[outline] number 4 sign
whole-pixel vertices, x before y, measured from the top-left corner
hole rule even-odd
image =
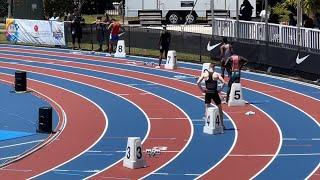
[[[243,106],[245,105],[245,101],[243,99],[242,88],[240,83],[233,83],[231,87],[230,96],[229,94],[230,98],[229,96],[228,106]]]
[[[208,107],[206,111],[207,111],[207,115],[205,121],[205,123],[203,127],[203,132],[207,134],[219,134],[223,133],[223,127],[221,125],[219,109],[216,107]]]

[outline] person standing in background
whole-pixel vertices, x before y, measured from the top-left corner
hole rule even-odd
[[[113,20],[112,18],[111,23],[108,28],[109,32],[110,30],[109,48],[109,52],[110,54],[113,52],[113,48],[115,44],[116,46],[119,39],[119,34],[121,33],[122,29],[122,27],[120,23],[114,19]]]
[[[98,17],[95,19],[97,20],[92,23],[95,24],[96,30],[97,41],[99,45],[99,49],[95,50],[99,52],[103,51],[102,50],[102,48],[105,38],[105,36],[106,26],[104,22],[102,22],[102,17]]]
[[[223,44],[221,45],[220,49],[221,67],[221,75],[223,79],[224,77],[224,73],[226,69],[228,74],[229,78],[231,75],[231,73],[228,68],[227,70],[225,67],[226,60],[231,56],[233,55],[233,50],[232,46],[228,41],[226,37],[224,37],[222,41]]]
[[[161,32],[160,37],[158,43],[159,48],[160,52],[159,59],[159,63],[157,67],[155,68],[160,68],[162,60],[162,58],[168,58],[167,57],[167,53],[168,55],[169,48],[171,41],[171,36],[170,32],[167,31],[166,26],[163,26],[163,30]],[[166,56],[164,57],[163,57],[163,53]]]
[[[109,42],[110,32],[108,28],[107,28],[106,29],[105,33],[106,37],[105,40],[106,38],[106,47],[107,47],[105,51],[105,52],[109,52]],[[105,12],[105,18],[103,22],[106,26],[107,27],[109,27],[109,26],[111,23],[109,16],[107,12]]]
[[[242,56],[236,55],[235,54],[230,57],[229,57],[225,63],[225,67],[231,72],[231,75],[229,79],[228,86],[226,101],[227,102],[228,102],[230,93],[231,91],[231,87],[233,83],[240,83],[241,71],[242,67],[249,62],[248,61],[248,60]]]
[[[84,18],[82,17],[78,11],[77,10],[74,14],[74,17],[72,21],[71,20],[71,25],[72,41],[72,48],[75,49],[75,41],[76,37],[78,41],[78,45],[79,49],[81,49],[81,45],[82,31],[82,26],[85,22]]]
[[[243,20],[247,21],[251,21],[252,17],[253,9],[254,9],[250,3],[249,0],[244,0],[241,6],[240,7],[240,15],[241,13],[240,19]]]

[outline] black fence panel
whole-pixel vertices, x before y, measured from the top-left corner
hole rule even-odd
[[[309,78],[319,78],[320,74],[319,68],[320,66],[320,54],[303,49],[297,48],[285,48],[262,42],[255,41],[254,43],[230,39],[230,41],[233,45],[234,51],[237,54],[247,58],[249,62],[258,66],[271,67],[278,69],[279,73],[299,75]],[[213,45],[221,43],[222,37],[215,37],[213,38],[209,35],[200,34],[175,31],[170,31],[172,40],[170,47],[178,53],[184,53],[196,55],[199,55],[199,58],[193,61],[201,61],[201,56],[207,56],[213,59],[219,60],[220,53],[218,47],[211,51],[207,51],[207,44]],[[155,50],[159,49],[158,44],[160,36],[161,28],[156,29],[152,28],[137,26],[125,27],[125,33],[119,38],[125,40],[126,46],[129,47],[129,55],[130,53],[130,48],[150,49]],[[95,25],[83,25],[83,36],[82,43],[92,44],[93,45],[97,44],[96,35],[96,30]],[[70,24],[65,24],[66,36],[66,41],[71,43],[71,35]],[[304,62],[296,63],[296,59],[300,57],[302,58],[308,56]],[[108,34],[106,32],[106,38],[108,38]]]

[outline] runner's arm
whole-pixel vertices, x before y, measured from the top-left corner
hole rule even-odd
[[[204,78],[204,73],[202,73],[200,77],[199,77],[197,81],[197,85],[203,94],[204,92],[205,94],[205,89],[202,88],[201,83]]]
[[[241,67],[240,65],[241,68],[248,63],[248,59],[245,58],[241,56],[240,58],[241,62]]]
[[[224,45],[220,46],[220,59],[224,58],[223,57],[223,46]]]
[[[222,78],[221,74],[217,73],[218,75],[219,80],[224,84],[228,84],[227,83],[224,79],[225,78]]]
[[[231,61],[231,57],[227,58],[227,59],[224,65],[227,70],[231,70],[231,66],[230,61]]]

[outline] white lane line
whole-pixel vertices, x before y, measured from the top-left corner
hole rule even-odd
[[[126,178],[116,177],[109,177],[103,176],[98,178],[108,179],[112,179],[125,180],[132,180],[130,178]]]
[[[230,156],[237,157],[272,157],[276,155],[272,154],[230,154]],[[300,154],[279,154],[275,156],[319,156],[320,154],[320,153],[302,153]]]
[[[154,173],[152,174],[159,175],[170,175],[167,173]]]
[[[17,169],[0,169],[0,171],[8,171],[21,172],[30,172],[33,170],[29,170]]]
[[[97,154],[96,154],[87,153],[83,155],[87,156],[112,156],[115,154]]]
[[[290,141],[320,141],[320,138],[283,138],[283,140]]]
[[[188,176],[198,176],[202,174],[192,174],[188,173],[183,175]]]
[[[0,158],[0,160],[5,160],[15,158],[19,156],[10,156],[8,157]]]
[[[56,174],[66,175],[73,176],[83,176],[83,175],[72,173],[65,173],[57,172],[53,172]]]
[[[156,84],[148,83],[150,84],[147,83],[145,84],[127,84],[130,86],[158,86]]]
[[[34,140],[36,141],[32,141],[21,143],[13,144],[5,146],[1,146],[0,149],[12,147],[23,145],[35,143],[39,142],[43,142],[45,140]]]
[[[121,97],[121,95],[125,96],[132,95],[151,95],[151,93],[148,93],[144,92],[142,93],[138,93],[124,94],[117,94],[120,95]]]
[[[299,139],[296,138],[283,138],[284,141],[295,141]]]
[[[154,173],[152,174],[157,175],[172,176],[198,176],[202,174],[190,173],[181,174],[171,173]]]
[[[93,173],[101,171],[99,170],[74,170],[60,169],[56,169],[52,171],[55,172],[74,172],[89,173]]]
[[[189,119],[185,117],[171,118],[164,118],[152,117],[154,118],[149,118],[150,120],[154,119],[155,120],[167,119],[171,119],[170,120],[172,119],[183,120]]]

